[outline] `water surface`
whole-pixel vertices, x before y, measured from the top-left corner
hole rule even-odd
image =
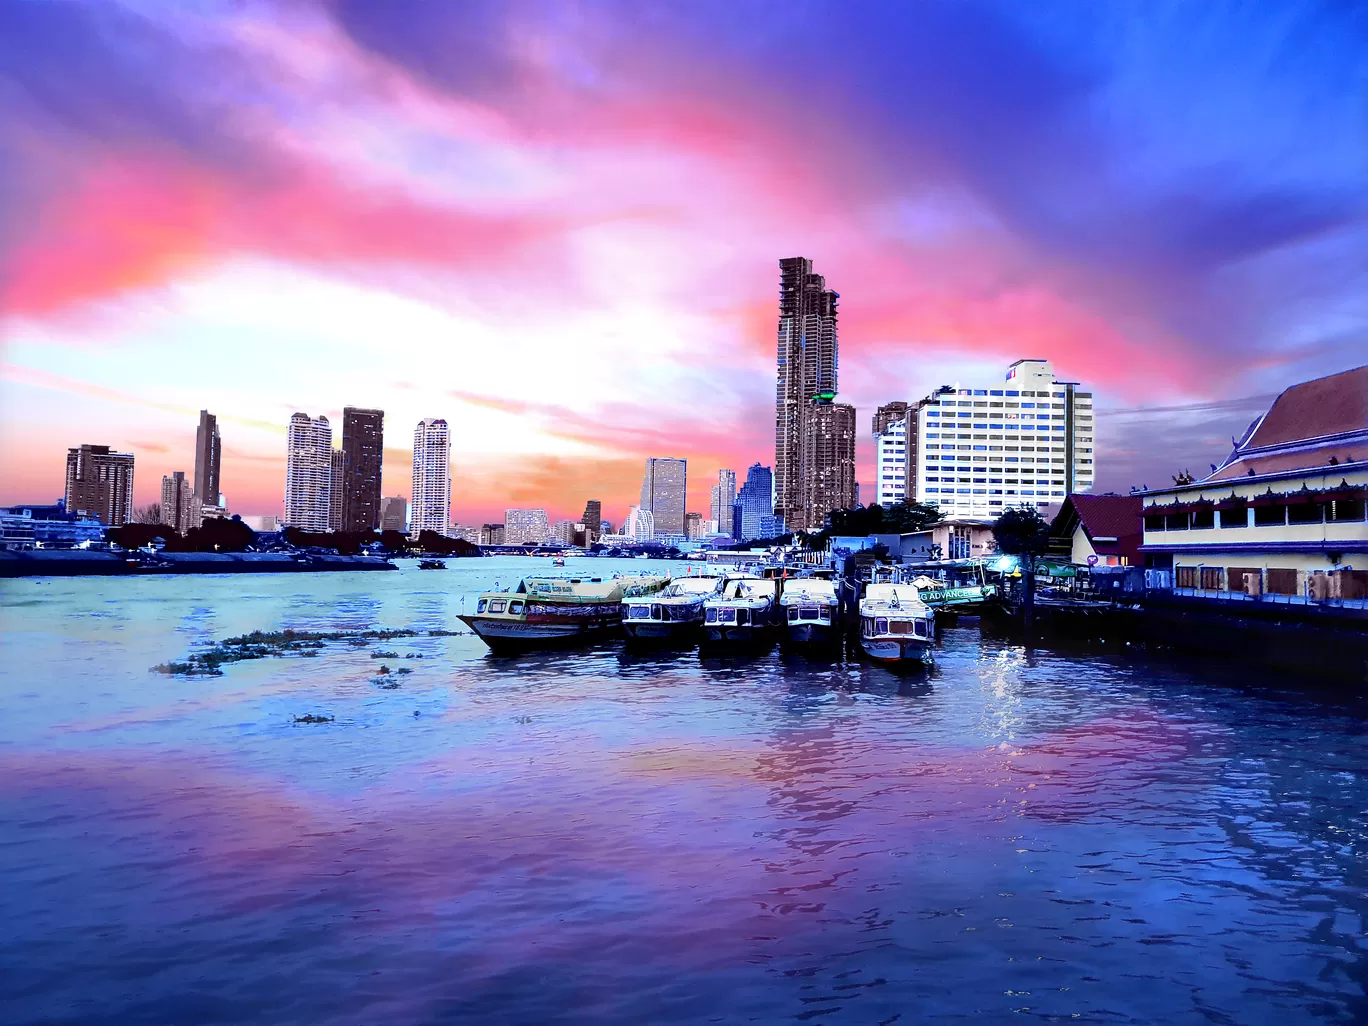
[[[1348,1023],[1368,1020],[1368,759],[1362,707],[1267,678],[1115,656],[1031,652],[966,625],[945,632],[934,669],[921,676],[776,652],[753,659],[703,659],[695,652],[630,655],[619,646],[495,659],[474,636],[426,636],[231,665],[217,678],[168,677],[148,669],[228,636],[258,629],[455,629],[473,594],[544,560],[461,560],[441,572],[7,581],[0,585],[0,1015],[5,1023],[978,1023],[1014,1020],[1114,1023]],[[641,569],[652,564],[594,560],[568,569]],[[322,725],[293,722],[304,713],[335,717]]]

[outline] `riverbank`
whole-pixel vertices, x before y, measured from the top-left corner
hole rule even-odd
[[[305,572],[394,570],[394,565],[386,559],[373,556],[347,556],[306,553],[161,553],[156,554],[81,550],[21,550],[0,552],[0,578],[145,575],[153,574],[294,573]]]

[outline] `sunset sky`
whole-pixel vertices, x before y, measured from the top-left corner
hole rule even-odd
[[[0,502],[49,501],[61,494],[65,448],[88,441],[137,453],[136,501],[155,500],[163,473],[190,469],[198,409],[217,413],[224,441],[223,488],[233,513],[280,513],[287,418],[297,410],[339,421],[344,404],[386,411],[385,494],[408,494],[413,425],[424,416],[452,423],[455,519],[497,520],[506,506],[546,505],[554,518],[578,514],[592,496],[617,523],[638,491],[646,455],[688,458],[691,508],[704,512],[717,467],[773,462],[775,328],[779,258],[804,255],[840,294],[840,395],[859,410],[861,491],[871,495],[870,417],[878,403],[920,397],[942,382],[997,380],[1017,357],[1045,357],[1098,395],[1100,488],[1158,485],[1183,466],[1203,473],[1275,393],[1291,383],[1368,362],[1368,6],[1354,2],[802,3],[534,3],[425,0],[280,4],[0,0]]]

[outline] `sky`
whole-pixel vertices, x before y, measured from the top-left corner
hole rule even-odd
[[[528,504],[571,518],[595,497],[617,523],[637,496],[646,456],[688,458],[690,508],[704,513],[717,468],[772,464],[778,259],[806,255],[840,295],[840,399],[857,406],[862,493],[872,495],[874,407],[924,396],[939,384],[999,381],[1013,359],[1042,356],[1097,395],[1099,489],[1158,486],[1183,467],[1201,474],[1283,387],[1368,362],[1368,6],[1361,2],[837,2],[548,3],[412,0],[263,3],[0,0],[0,503],[50,501],[62,492],[65,448],[90,442],[136,453],[135,501],[156,501],[162,474],[191,469],[198,410],[217,414],[223,438],[223,490],[233,513],[280,513],[289,414],[328,415],[338,443],[344,405],[385,410],[384,494],[409,494],[413,427],[421,417],[446,417],[453,431],[453,519],[476,524]]]

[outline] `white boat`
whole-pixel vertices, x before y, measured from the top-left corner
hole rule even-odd
[[[786,579],[779,602],[787,640],[802,643],[830,643],[838,638],[836,623],[839,619],[839,600],[832,580],[815,578]]]
[[[771,639],[777,625],[777,581],[748,574],[732,574],[727,577],[722,591],[704,601],[704,628],[706,641],[716,643],[762,643]]]
[[[694,639],[703,627],[705,600],[721,591],[726,580],[722,575],[676,577],[661,591],[647,598],[628,598],[623,600],[622,625],[629,639],[641,640]]]
[[[623,599],[653,595],[669,582],[663,575],[630,575],[610,579],[569,577],[530,577],[522,579],[514,590],[480,594],[475,614],[463,614],[459,617],[494,650],[514,650],[586,641],[616,633],[620,629]]]
[[[917,588],[907,584],[870,583],[859,606],[861,648],[873,659],[893,663],[932,662],[934,646],[934,613],[921,599]]]

